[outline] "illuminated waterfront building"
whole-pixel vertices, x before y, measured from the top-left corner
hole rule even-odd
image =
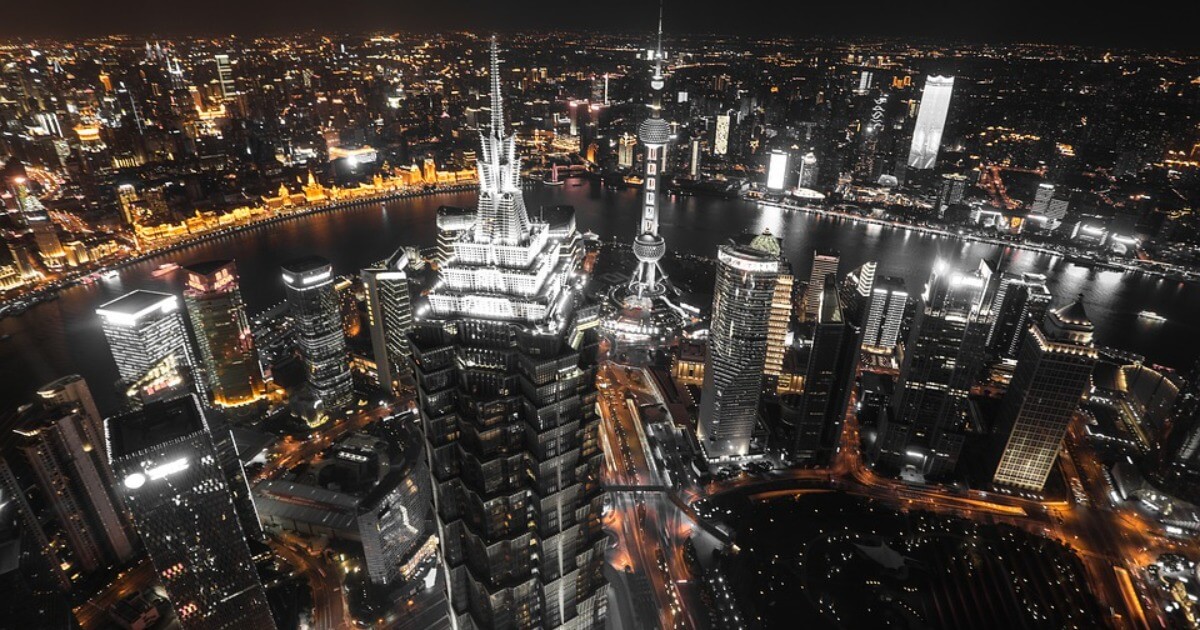
[[[284,264],[282,275],[286,291],[290,315],[293,321],[297,343],[305,365],[307,383],[326,411],[333,412],[344,411],[352,404],[354,396],[353,385],[339,299],[333,285],[332,265],[325,259],[318,256],[309,256]]]
[[[777,191],[781,191],[786,187],[789,174],[790,158],[788,152],[776,150],[771,152],[768,159],[767,175],[766,186],[768,190]]]
[[[194,377],[195,360],[178,298],[170,294],[141,290],[136,290],[100,306],[96,311],[101,320],[101,327],[107,340],[122,383],[126,385],[138,385],[140,390],[153,392],[176,387]]]
[[[1094,327],[1081,302],[1077,301],[1048,313],[1043,323],[1031,326],[1025,335],[1012,382],[1002,404],[999,423],[1001,435],[1007,437],[993,480],[996,485],[1037,492],[1041,491],[1052,469],[1070,422],[1089,384],[1098,353],[1093,346]]]
[[[409,351],[408,335],[413,327],[409,272],[409,259],[405,249],[401,248],[380,264],[363,270],[361,276],[365,288],[367,316],[372,346],[380,387],[393,394],[398,393],[401,376],[409,373]]]
[[[139,411],[106,420],[108,451],[120,491],[155,570],[184,630],[213,630],[238,626],[269,629],[275,627],[234,501],[208,419],[194,394],[170,400],[150,403]]]
[[[731,118],[729,114],[719,114],[716,118],[716,122],[713,151],[714,155],[726,155],[728,151],[729,136],[730,132]]]
[[[949,108],[955,77],[927,76],[923,89],[907,162],[908,168],[921,170],[932,169],[936,164]]]
[[[599,520],[601,506],[599,424],[596,408],[597,309],[583,302],[582,247],[571,208],[556,208],[549,221],[531,219],[524,205],[514,136],[505,130],[498,54],[494,40],[491,51],[491,126],[481,131],[478,221],[453,244],[454,253],[438,272],[439,280],[417,307],[411,346],[424,432],[427,440],[443,560],[448,574],[448,597],[459,627],[510,628],[602,628],[606,617],[607,588],[602,573],[605,543]]]
[[[751,440],[757,420],[768,345],[770,316],[776,282],[783,266],[778,239],[768,235],[759,235],[748,245],[722,245],[718,252],[718,264],[698,428],[698,440],[710,460],[747,456],[750,452]]]
[[[216,260],[185,266],[184,303],[196,337],[205,379],[213,404],[223,407],[235,407],[254,402],[263,396],[265,389],[262,374],[241,293],[236,265],[233,260]]]
[[[919,473],[936,475],[950,472],[956,464],[964,438],[963,431],[968,411],[967,400],[969,389],[980,366],[986,330],[982,305],[990,275],[988,268],[981,264],[977,271],[969,273],[953,269],[944,261],[938,261],[918,302],[914,321],[906,345],[891,416],[880,432],[879,445],[881,460],[900,468],[912,467]]]
[[[819,251],[814,251],[810,277],[805,294],[804,307],[805,319],[810,320],[816,319],[820,311],[820,303],[825,277],[831,275],[837,276],[840,254],[835,251]]]
[[[661,94],[666,82],[662,73],[662,22],[660,13],[658,43],[654,57],[655,65],[650,84],[653,92],[650,116],[638,126],[638,139],[646,148],[641,217],[638,233],[634,240],[632,250],[638,262],[628,284],[615,286],[610,293],[608,307],[602,325],[605,337],[611,344],[610,355],[627,362],[636,363],[647,361],[654,350],[664,345],[675,336],[689,317],[684,306],[677,303],[676,294],[659,263],[666,253],[666,242],[658,232],[659,208],[659,191],[666,166],[665,154],[671,133],[670,124],[661,118],[662,99]]]

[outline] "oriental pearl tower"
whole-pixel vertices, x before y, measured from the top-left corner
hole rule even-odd
[[[650,84],[652,88],[650,114],[638,127],[638,140],[645,146],[644,183],[639,229],[631,248],[638,262],[628,282],[610,290],[609,308],[602,326],[606,338],[610,344],[610,357],[624,362],[637,363],[649,360],[653,350],[670,342],[689,319],[688,311],[675,301],[676,292],[670,284],[659,263],[666,252],[666,242],[658,232],[658,191],[665,164],[664,157],[671,133],[670,124],[661,117],[662,93],[665,83],[662,68],[662,7],[660,3],[658,31],[654,68]]]

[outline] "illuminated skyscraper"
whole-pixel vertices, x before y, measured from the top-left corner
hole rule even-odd
[[[264,383],[240,288],[236,265],[233,260],[216,260],[185,266],[184,302],[196,336],[205,379],[213,404],[222,407],[236,407],[246,405],[260,399],[264,393]]]
[[[831,275],[837,276],[840,254],[835,251],[824,251],[818,250],[814,252],[809,281],[805,294],[804,309],[806,319],[815,321],[820,311],[820,300],[823,290],[825,277]]]
[[[909,293],[902,278],[884,276],[875,281],[867,311],[862,343],[865,350],[877,352],[890,352],[895,349],[902,324]]]
[[[766,185],[769,190],[780,191],[786,188],[789,175],[790,157],[786,151],[780,151],[776,150],[769,153],[769,161],[767,169],[767,178]]]
[[[989,351],[1006,358],[1016,358],[1031,324],[1039,323],[1045,316],[1051,297],[1046,285],[1046,277],[1038,274],[1022,274],[1018,276],[1006,275],[1001,279],[991,305],[990,313],[991,323],[986,341]]]
[[[291,317],[294,325],[297,343],[306,368],[307,382],[326,410],[335,412],[347,409],[354,402],[353,384],[339,301],[333,286],[332,264],[318,256],[308,256],[284,264],[282,273]]]
[[[454,254],[439,270],[439,281],[416,309],[411,348],[434,489],[442,557],[448,576],[448,597],[459,627],[510,628],[600,628],[605,625],[607,589],[603,578],[604,542],[599,519],[601,500],[599,474],[603,456],[599,447],[595,384],[598,312],[583,302],[581,270],[583,251],[571,208],[555,208],[551,220],[531,220],[525,209],[513,136],[506,131],[502,106],[498,52],[493,39],[491,50],[492,121],[481,133],[479,220],[453,244]]]
[[[124,502],[184,630],[204,630],[238,627],[272,629],[275,625],[247,543],[209,423],[196,397],[189,396],[147,404],[141,411],[106,420],[109,454]]]
[[[123,384],[153,393],[166,388],[173,388],[194,377],[195,360],[177,296],[168,294],[141,290],[137,290],[102,305],[96,311]]]
[[[731,119],[730,114],[719,114],[716,118],[716,122],[713,153],[716,155],[726,155],[728,151],[728,144],[730,131]]]
[[[948,472],[955,466],[963,441],[962,431],[966,421],[968,391],[979,368],[986,327],[981,318],[983,300],[990,277],[987,267],[981,264],[979,270],[969,273],[951,269],[945,261],[938,261],[918,303],[912,329],[904,349],[904,357],[894,401],[894,412],[881,433],[879,441],[882,459],[890,464],[901,467],[913,466],[919,473],[936,475]]]
[[[783,264],[778,240],[767,234],[755,238],[749,246],[724,245],[719,248],[717,273],[698,427],[698,438],[707,457],[711,460],[749,455],[752,436],[757,420],[767,352],[771,309],[777,279]]]
[[[228,54],[217,54],[214,58],[222,98],[227,101],[232,100],[235,96],[236,90],[230,58]]]
[[[922,170],[933,168],[936,164],[949,107],[955,77],[927,76],[925,82],[915,125],[907,164],[909,168]]]
[[[1089,386],[1092,370],[1099,356],[1092,343],[1094,328],[1080,301],[1049,312],[1043,324],[1031,326],[1022,345],[1012,382],[1003,402],[998,426],[1007,439],[993,481],[997,485],[1040,492],[1050,473],[1072,417]]]
[[[397,394],[401,375],[408,373],[410,352],[408,338],[413,326],[409,273],[409,258],[402,248],[380,264],[363,270],[361,276],[366,292],[366,306],[372,346],[380,387],[389,392]]]
[[[44,263],[49,267],[56,268],[66,265],[66,253],[63,248],[55,225],[46,209],[37,197],[30,192],[24,177],[15,177],[11,183],[11,190],[18,207],[20,222],[32,232],[35,243]]]

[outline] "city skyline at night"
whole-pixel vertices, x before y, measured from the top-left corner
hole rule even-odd
[[[319,25],[328,7],[210,4],[183,23],[176,7],[85,7],[66,0],[8,38],[0,26],[0,374],[0,611],[0,628],[591,629],[749,629],[809,626],[1186,628],[1200,624],[1200,203],[1200,61],[1174,28],[1145,25],[1150,9],[1097,28],[1065,7],[833,6],[619,4],[585,9],[542,3],[378,6],[358,1]]]

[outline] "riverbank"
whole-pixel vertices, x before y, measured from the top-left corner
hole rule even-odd
[[[785,203],[764,199],[743,197],[743,201],[786,210],[802,212],[817,216],[843,219],[866,225],[873,225],[933,236],[937,238],[950,238],[969,242],[1016,249],[1067,260],[1075,265],[1088,268],[1097,267],[1196,284],[1200,284],[1200,271],[1154,261],[1137,261],[1138,263],[1109,259],[1091,264],[1079,264],[1096,253],[1082,250],[1072,251],[1061,251],[1044,246],[946,229],[887,220],[834,210]],[[1162,268],[1146,267],[1152,265]]]
[[[31,307],[54,298],[59,291],[76,286],[93,278],[169,253],[224,237],[271,226],[277,224],[333,211],[344,210],[371,204],[404,199],[470,191],[477,187],[476,182],[449,186],[399,191],[364,196],[351,200],[302,207],[298,210],[253,221],[243,224],[192,236],[106,265],[76,272],[50,285],[0,301],[0,319],[21,314]]]

